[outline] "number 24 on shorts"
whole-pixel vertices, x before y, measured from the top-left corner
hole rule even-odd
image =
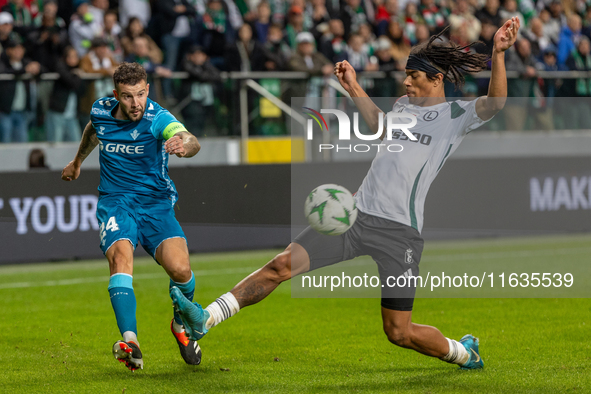
[[[119,230],[119,227],[116,221],[114,216],[110,217],[105,228],[105,222],[101,223],[99,230],[100,237],[101,241],[101,243],[104,243],[104,239],[106,236],[106,231],[109,230],[113,232]]]

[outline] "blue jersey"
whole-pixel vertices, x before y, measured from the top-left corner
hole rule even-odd
[[[145,112],[141,120],[135,122],[116,119],[113,115],[119,102],[114,98],[103,98],[96,101],[92,107],[90,118],[99,139],[100,155],[100,184],[98,189],[101,195],[112,194],[134,194],[165,198],[170,200],[173,206],[178,196],[174,184],[168,175],[168,158],[169,154],[165,151],[163,134],[166,128],[168,135],[171,129],[185,130],[181,123],[168,111],[152,100],[147,99]]]

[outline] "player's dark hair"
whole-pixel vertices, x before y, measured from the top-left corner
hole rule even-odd
[[[143,81],[147,82],[147,74],[143,66],[137,63],[132,63],[124,62],[117,67],[113,75],[113,79],[116,89],[120,83],[121,84],[133,86]]]
[[[484,54],[472,53],[469,49],[480,42],[473,42],[467,45],[459,45],[451,41],[444,43],[435,42],[438,40],[443,41],[441,36],[448,31],[449,26],[436,35],[431,36],[429,40],[412,48],[410,54],[427,60],[439,69],[443,71],[444,78],[451,82],[455,85],[456,89],[462,87],[465,81],[464,73],[472,73],[479,72],[487,68],[488,55]],[[427,77],[431,80],[436,79],[436,73],[431,73],[427,72]]]

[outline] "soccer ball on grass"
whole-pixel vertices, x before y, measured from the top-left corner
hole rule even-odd
[[[352,226],[356,219],[358,211],[352,194],[345,188],[335,184],[325,184],[313,189],[306,199],[305,208],[305,215],[311,227],[319,233],[327,235],[340,235],[344,233]]]

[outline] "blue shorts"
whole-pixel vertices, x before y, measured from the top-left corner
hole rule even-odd
[[[96,214],[99,226],[100,246],[104,254],[118,240],[128,240],[136,248],[139,241],[145,250],[155,259],[155,254],[158,247],[164,240],[172,238],[186,238],[184,232],[175,217],[174,208],[170,200],[136,195],[104,195],[99,197]]]

